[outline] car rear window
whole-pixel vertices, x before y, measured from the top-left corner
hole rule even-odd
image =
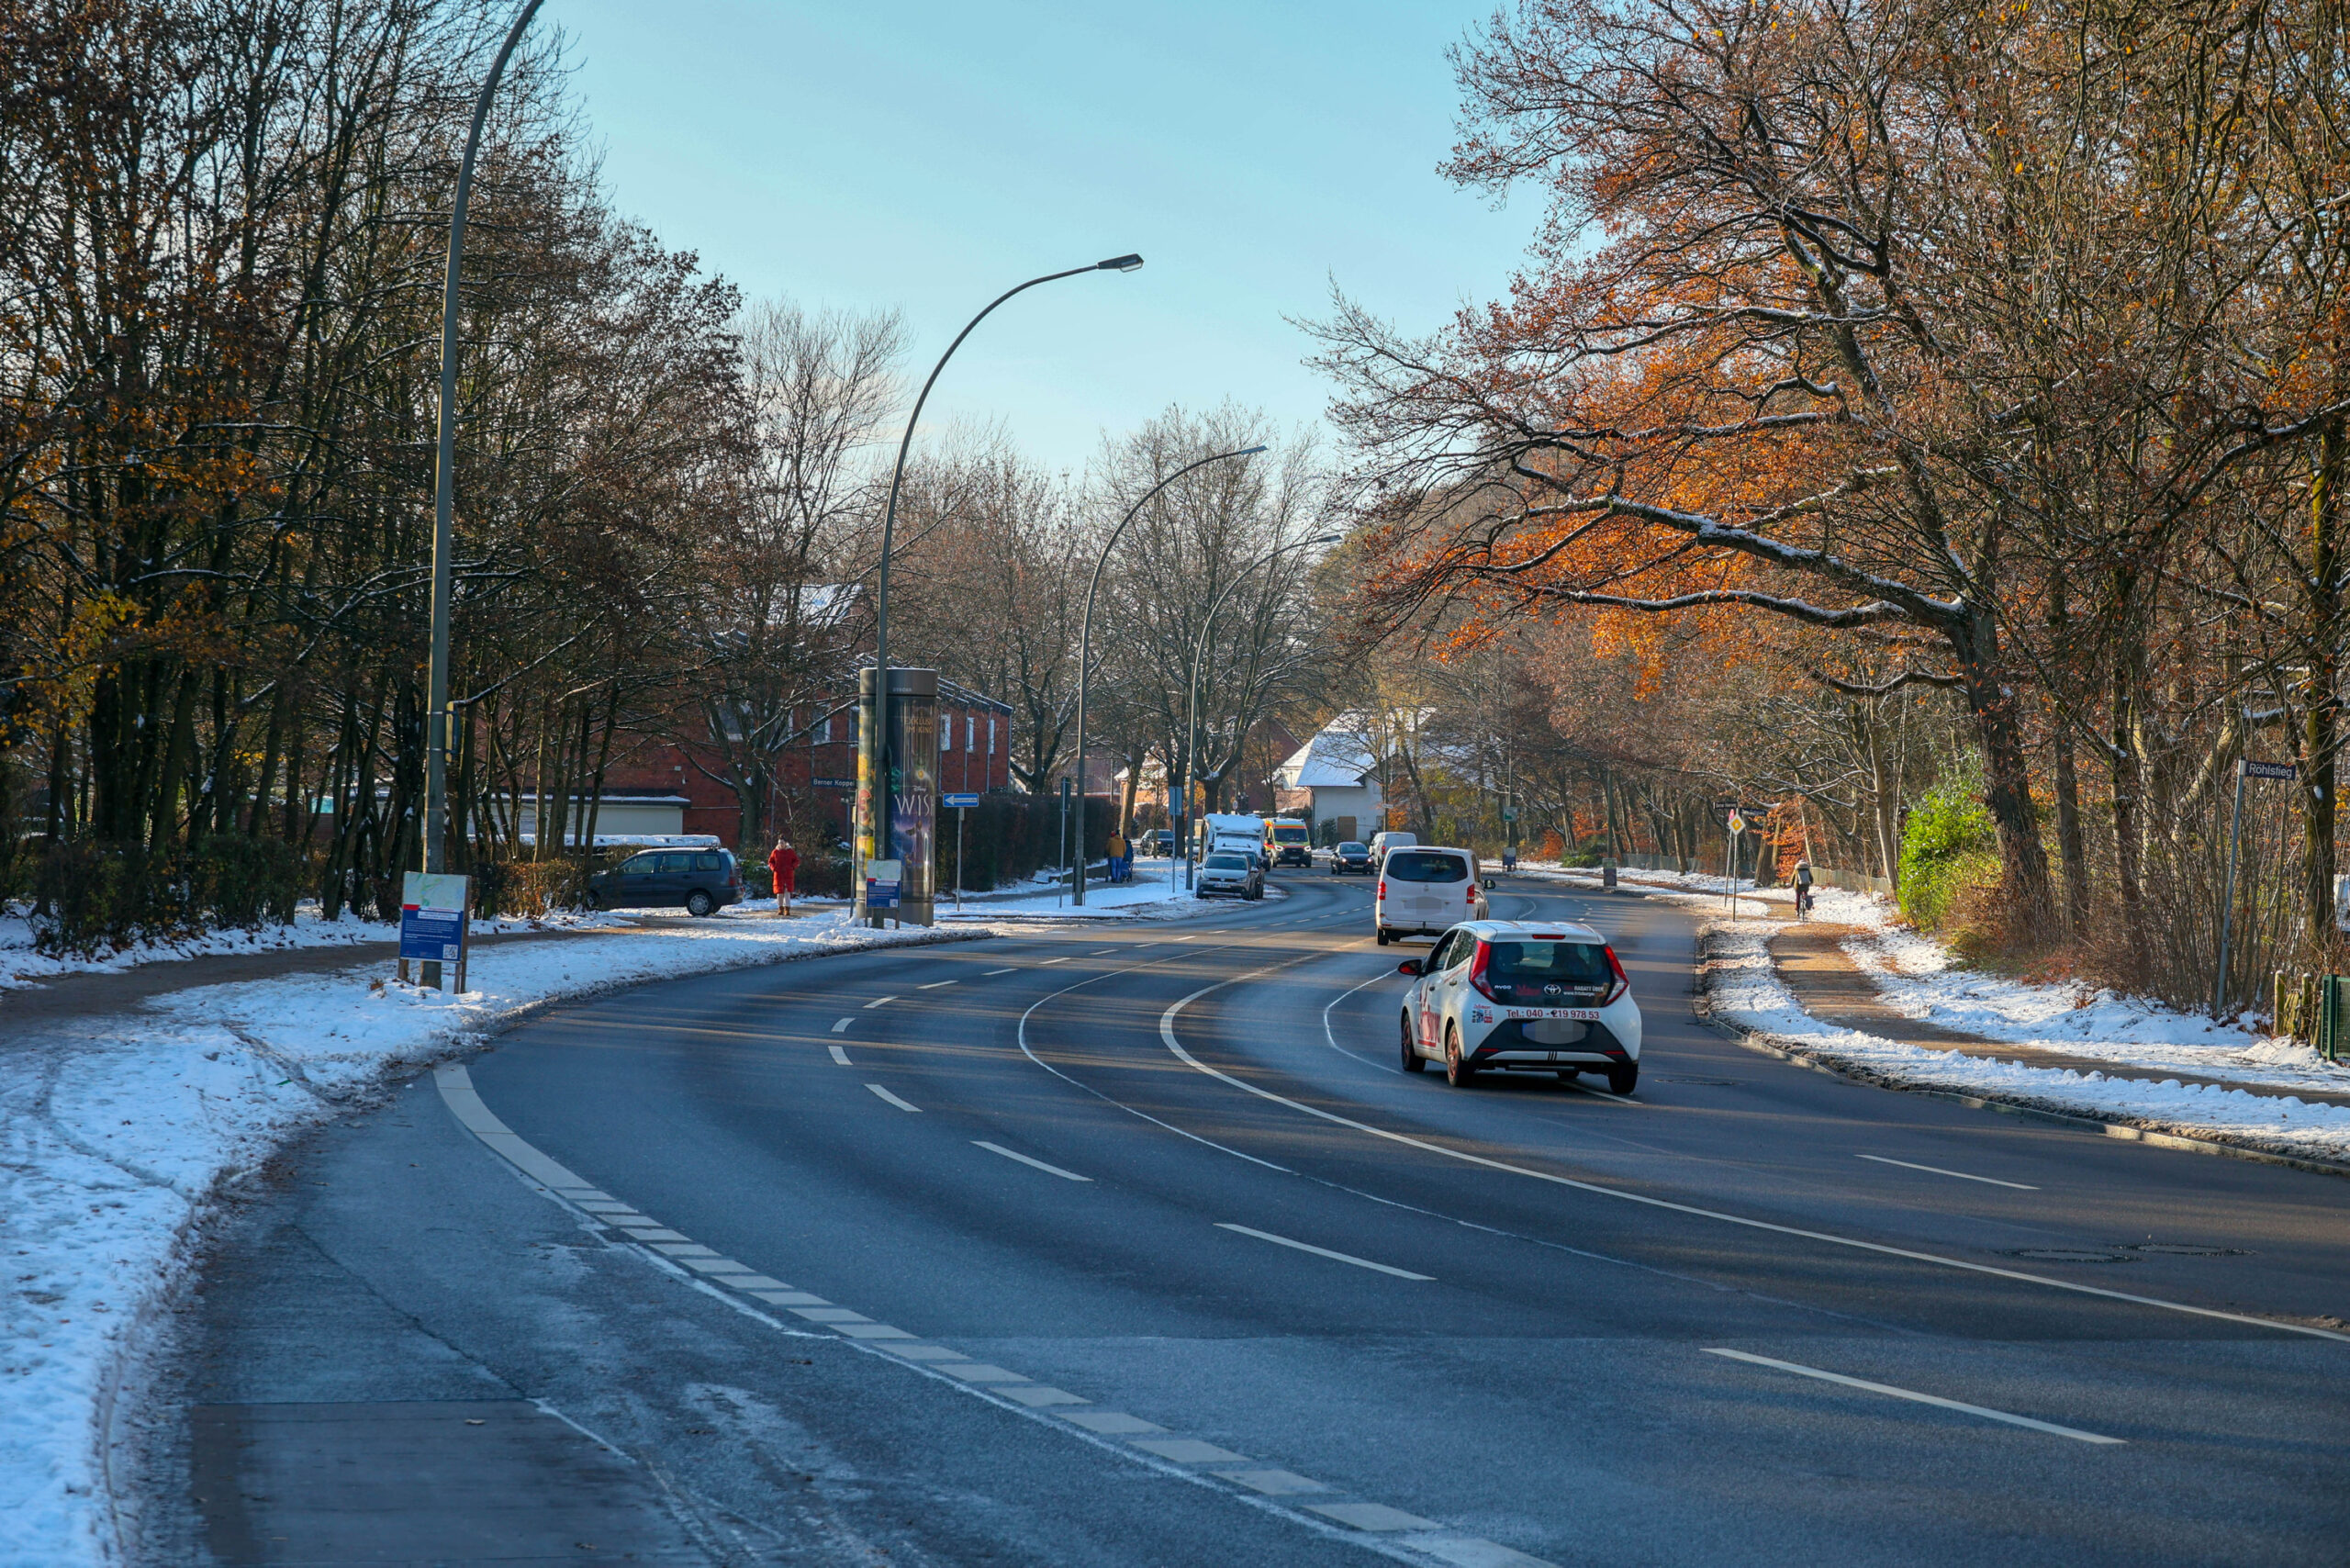
[[[1490,943],[1485,974],[1490,984],[1539,992],[1551,986],[1580,990],[1609,985],[1613,979],[1603,945],[1570,940],[1500,940]]]
[[[696,855],[693,867],[699,870],[712,871],[726,869],[726,861],[720,852],[705,852]]]
[[[1230,869],[1248,869],[1248,862],[1245,857],[1236,854],[1221,853],[1210,855],[1203,863],[1210,868]]]
[[[1442,853],[1406,849],[1389,852],[1384,863],[1384,875],[1388,879],[1413,882],[1447,882],[1465,880],[1470,873],[1464,857]]]

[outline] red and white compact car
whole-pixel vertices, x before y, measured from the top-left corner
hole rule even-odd
[[[1451,926],[1425,958],[1404,960],[1398,971],[1418,979],[1404,994],[1400,1019],[1402,1064],[1406,1071],[1420,1072],[1431,1059],[1443,1061],[1450,1084],[1466,1086],[1481,1070],[1543,1071],[1569,1080],[1586,1070],[1604,1071],[1612,1092],[1628,1096],[1637,1086],[1642,1021],[1621,964],[1602,935],[1583,924],[1476,920]]]

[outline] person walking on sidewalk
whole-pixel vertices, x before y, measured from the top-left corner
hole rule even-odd
[[[1794,872],[1796,911],[1799,919],[1807,917],[1812,904],[1814,878],[1813,869],[1807,857],[1798,857]]]
[[[791,917],[790,904],[797,871],[800,857],[787,838],[779,837],[767,859],[773,883],[774,895],[777,901],[777,918]]]
[[[1108,838],[1105,848],[1108,861],[1109,879],[1113,884],[1125,880],[1125,857],[1127,851],[1127,842],[1122,834],[1113,828]]]

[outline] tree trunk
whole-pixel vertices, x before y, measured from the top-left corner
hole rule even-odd
[[[2020,935],[2029,941],[2047,933],[2053,911],[2049,869],[2036,819],[2014,690],[2002,683],[1996,629],[1986,612],[1975,611],[1964,630],[1952,637],[1955,660],[1986,762],[1985,804],[1998,830],[2005,889]]]
[[[2055,738],[2053,769],[2058,833],[2065,894],[2065,920],[2068,933],[2076,936],[2087,928],[2088,892],[2086,850],[2078,803],[2077,779],[2073,742],[2069,730],[2060,725]]]
[[[2339,727],[2341,605],[2340,599],[2342,488],[2350,478],[2350,437],[2339,417],[2322,428],[2311,477],[2310,656],[2309,698],[2304,723],[2303,840],[2302,880],[2309,936],[2324,942],[2333,931],[2333,881],[2336,861],[2335,831],[2336,745]]]

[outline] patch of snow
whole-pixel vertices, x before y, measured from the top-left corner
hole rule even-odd
[[[457,998],[389,984],[392,964],[379,959],[352,969],[173,991],[135,1014],[84,1022],[56,1033],[9,1039],[0,1057],[0,1563],[88,1564],[115,1557],[99,1456],[101,1414],[109,1380],[140,1350],[140,1323],[162,1311],[185,1276],[198,1228],[224,1183],[257,1167],[291,1134],[360,1101],[384,1079],[458,1053],[464,1041],[531,1003],[645,980],[758,964],[802,954],[937,941],[934,930],[871,931],[835,913],[792,921],[710,920],[481,950],[468,978],[478,989]],[[379,939],[386,928],[364,925],[352,939]]]
[[[1765,944],[1782,923],[1753,920],[1718,924],[1708,960],[1708,989],[1718,1016],[1830,1060],[1919,1086],[2023,1100],[2096,1114],[2155,1122],[2184,1132],[2299,1151],[2313,1159],[2350,1161],[2350,1108],[2255,1094],[2232,1088],[2106,1078],[2102,1073],[2028,1066],[1902,1044],[1827,1024],[1806,1014],[1774,972]],[[2066,1042],[2065,1048],[2080,1055],[2078,1042]]]

